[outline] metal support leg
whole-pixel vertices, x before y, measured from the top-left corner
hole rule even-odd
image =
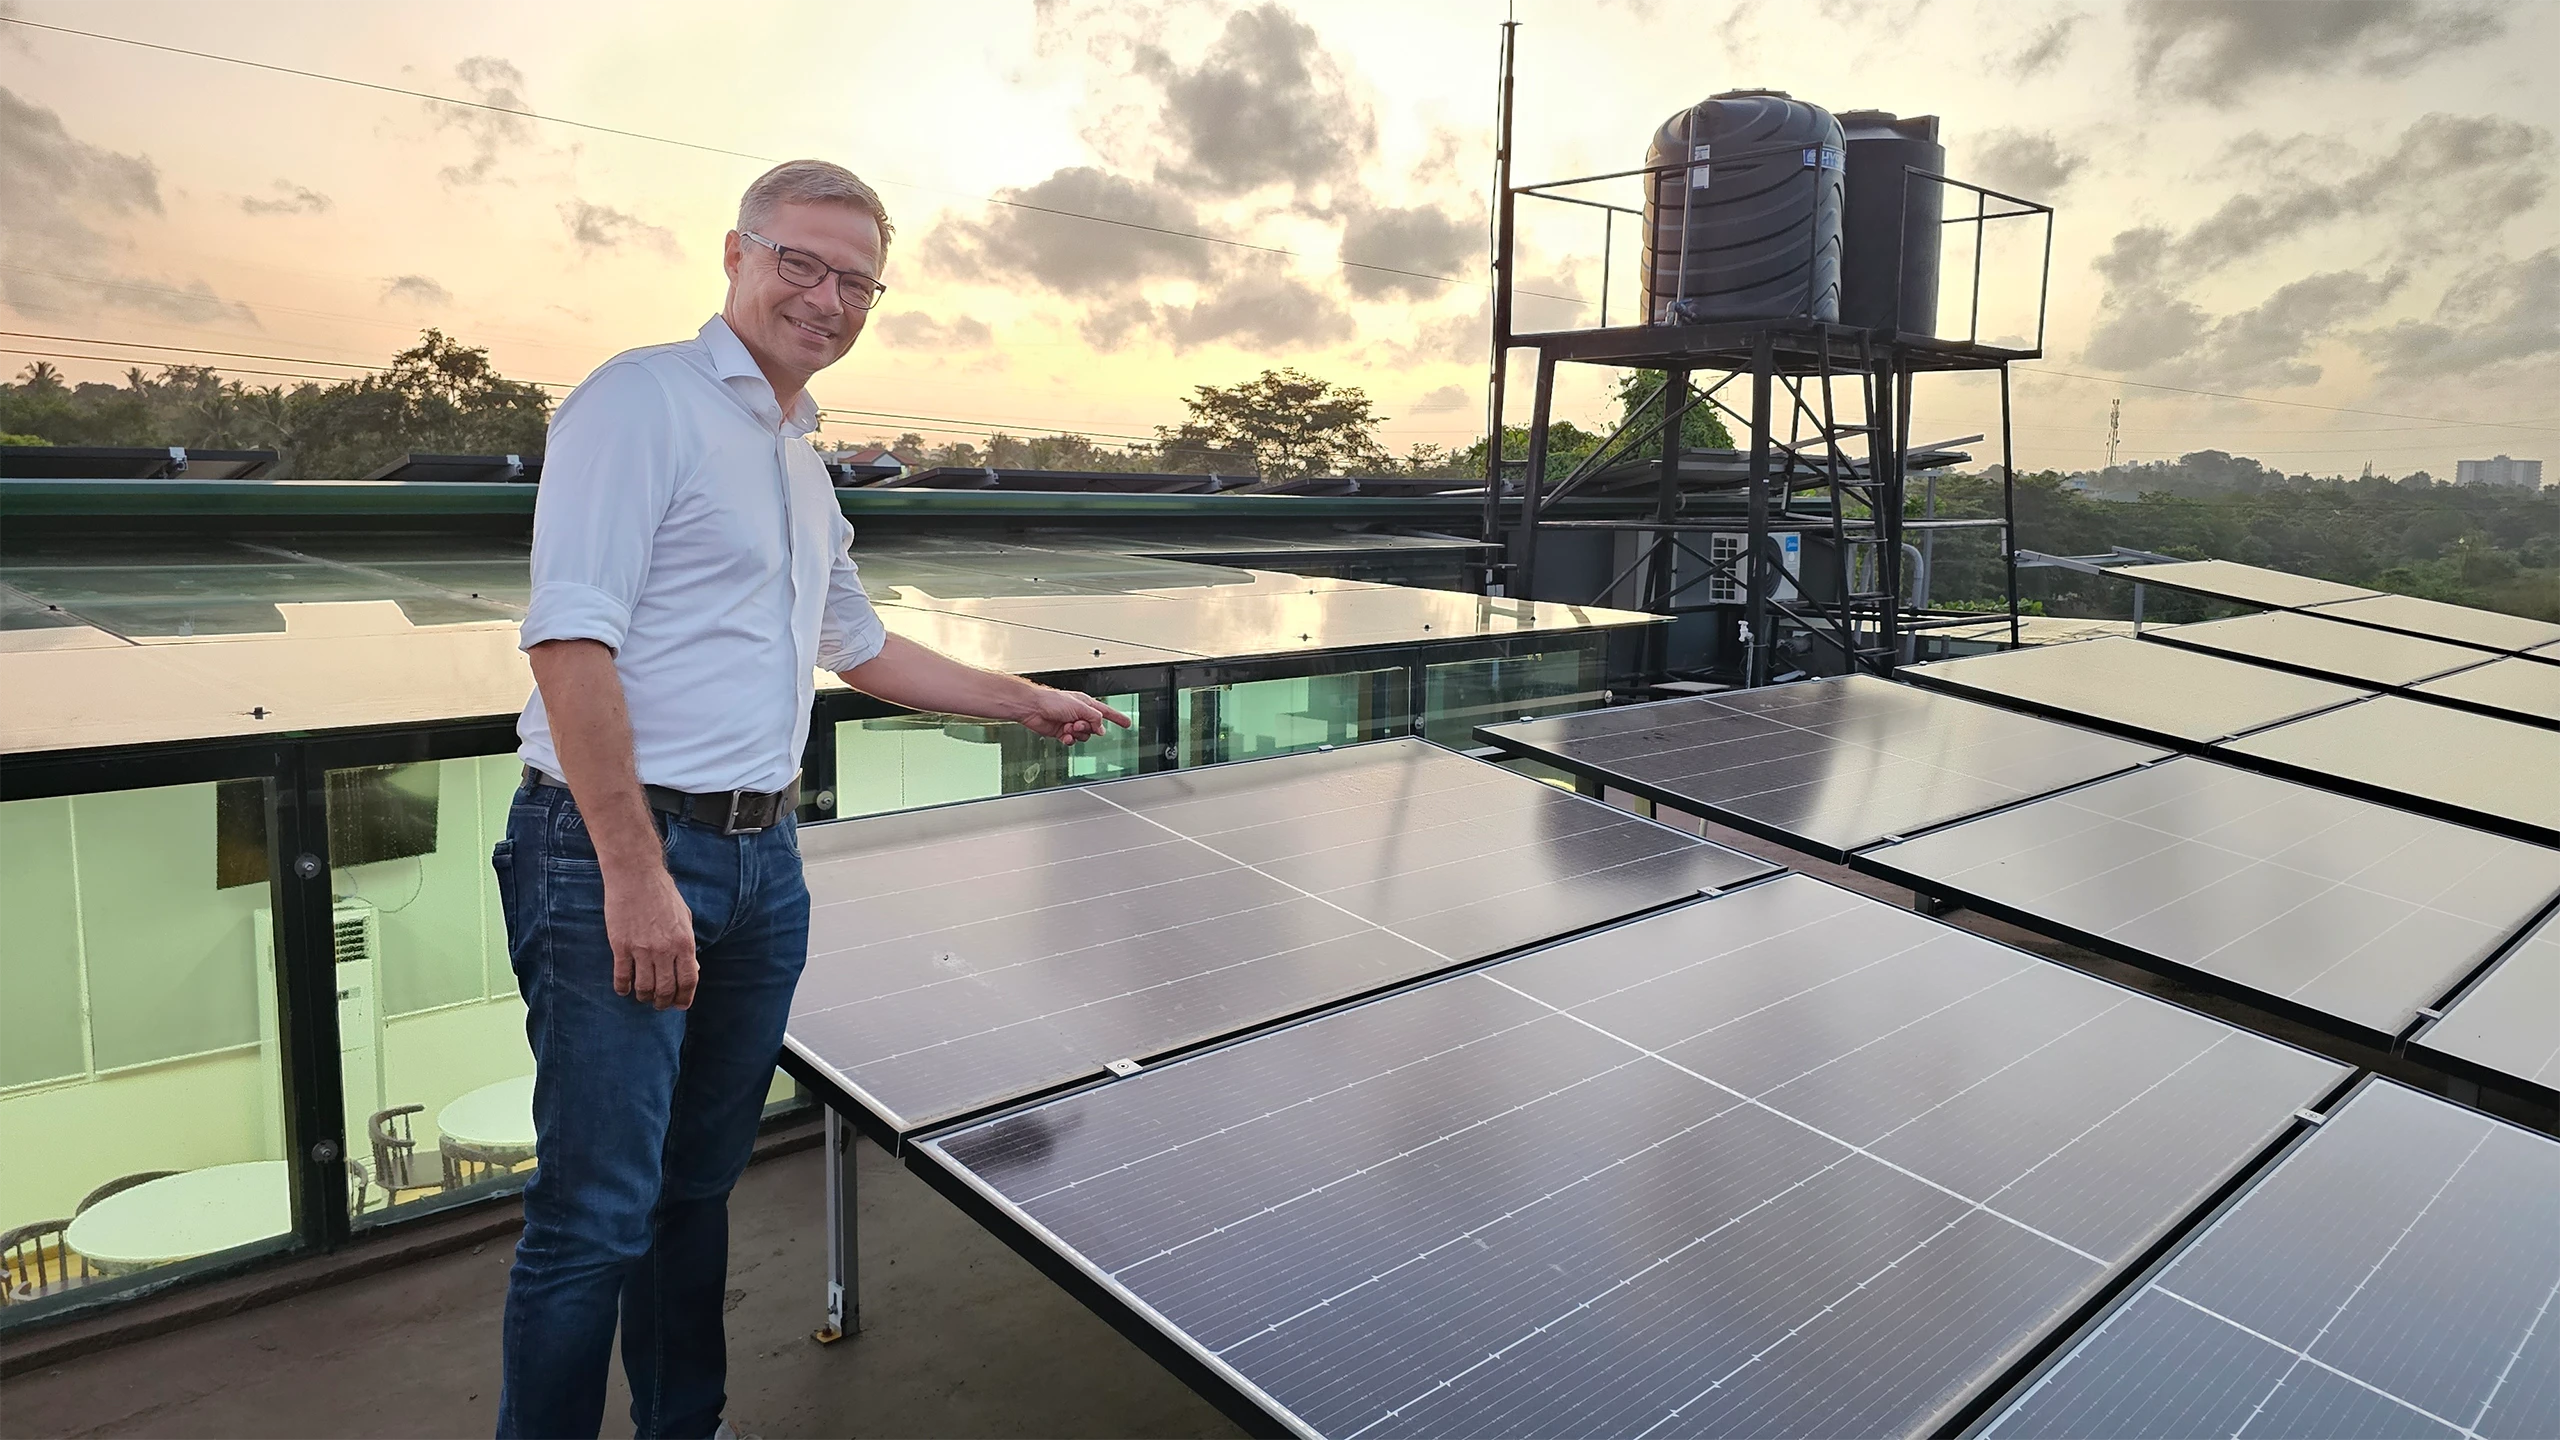
[[[832,1105],[827,1107],[824,1122],[825,1167],[824,1171],[827,1261],[825,1323],[813,1336],[820,1344],[832,1344],[859,1329],[857,1269],[858,1259],[855,1130]]]

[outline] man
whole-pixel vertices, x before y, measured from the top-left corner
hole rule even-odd
[[[807,381],[849,352],[878,296],[891,229],[876,193],[840,166],[796,160],[751,185],[724,247],[727,301],[692,340],[617,355],[565,399],[553,421],[534,523],[533,590],[521,637],[538,683],[519,724],[526,775],[494,857],[536,1065],[537,1159],[505,1308],[500,1436],[597,1435],[616,1313],[638,1435],[705,1436],[724,1431],[727,1197],[746,1164],[806,949],[809,910],[792,813],[817,664],[901,706],[1006,719],[1072,745],[1128,718],[1091,699],[968,667],[884,632],[847,553],[852,532],[805,434],[818,423]]]

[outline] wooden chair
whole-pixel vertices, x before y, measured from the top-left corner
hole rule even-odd
[[[0,1281],[0,1303],[24,1303],[86,1284],[105,1277],[66,1242],[69,1218],[33,1222],[0,1234],[0,1265],[6,1281]]]
[[[146,1183],[176,1174],[174,1170],[158,1170],[131,1173],[106,1182],[89,1192],[75,1207],[75,1218],[100,1202],[114,1195]]]
[[[513,1173],[526,1157],[521,1152],[478,1146],[446,1137],[440,1143],[445,1189],[454,1190],[504,1178]]]
[[[386,1193],[386,1203],[396,1202],[405,1191],[436,1189],[445,1183],[442,1173],[425,1173],[419,1165],[410,1117],[423,1111],[424,1105],[411,1104],[375,1112],[367,1123],[374,1159],[373,1174]]]
[[[349,1183],[348,1190],[350,1215],[362,1215],[369,1207],[371,1196],[371,1184],[366,1170],[361,1161],[350,1155],[345,1160]]]

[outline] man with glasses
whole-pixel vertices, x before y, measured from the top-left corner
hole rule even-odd
[[[494,860],[535,1063],[537,1156],[505,1309],[500,1436],[597,1435],[616,1320],[638,1436],[724,1434],[727,1196],[746,1165],[808,945],[809,907],[793,814],[818,665],[874,696],[915,709],[1006,719],[1071,745],[1129,719],[1090,698],[975,669],[884,632],[847,553],[852,533],[806,434],[818,424],[807,382],[850,350],[878,299],[891,228],[876,192],[840,166],[796,160],[751,185],[724,248],[727,301],[693,339],[614,356],[565,399],[553,420],[535,516],[531,598],[521,635],[538,685],[519,723],[524,776]]]

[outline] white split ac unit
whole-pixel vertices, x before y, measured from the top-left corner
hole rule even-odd
[[[1732,573],[1712,572],[1706,584],[1708,603],[1742,605],[1749,601],[1747,586],[1752,563],[1747,554],[1748,536],[1740,532],[1710,532],[1708,553],[1715,561],[1729,566]],[[1790,602],[1798,598],[1798,589],[1792,578],[1802,575],[1802,536],[1796,532],[1780,532],[1770,535],[1784,562],[1770,592],[1773,599]]]
[[[337,1000],[340,1068],[348,1153],[363,1159],[369,1155],[368,1125],[372,1115],[384,1107],[387,1084],[381,988],[381,932],[379,912],[369,900],[340,897],[333,906],[334,986]],[[263,907],[254,912],[261,1056],[268,1074],[281,1078],[274,935],[272,914]],[[281,1090],[271,1096],[265,1112],[265,1154],[284,1154]]]

